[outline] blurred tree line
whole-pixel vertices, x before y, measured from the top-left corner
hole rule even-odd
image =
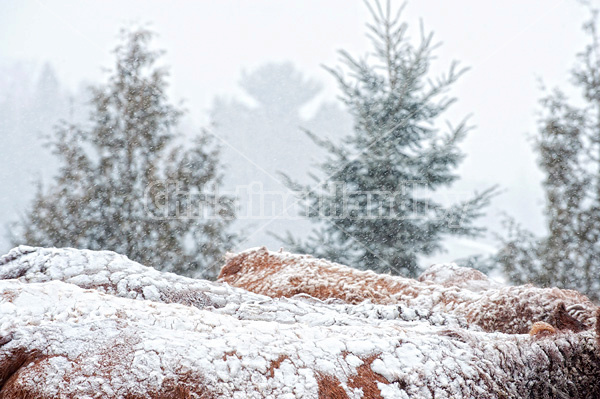
[[[275,235],[291,250],[309,253],[360,268],[411,276],[419,274],[418,257],[442,250],[443,239],[450,235],[477,237],[486,230],[476,224],[496,190],[492,186],[460,203],[442,205],[434,199],[436,191],[457,181],[456,168],[464,157],[458,146],[470,128],[466,121],[442,128],[439,121],[455,100],[448,92],[465,70],[452,63],[446,75],[432,76],[430,70],[436,47],[431,35],[421,31],[420,41],[410,39],[400,13],[387,2],[367,2],[373,20],[367,27],[373,52],[367,57],[355,57],[342,50],[340,67],[328,69],[338,84],[343,110],[334,104],[324,104],[308,119],[299,111],[319,93],[319,84],[305,78],[289,64],[269,64],[243,76],[240,84],[254,104],[217,100],[211,114],[217,138],[222,134],[225,140],[218,144],[206,130],[198,132],[194,141],[180,135],[182,110],[170,104],[165,93],[167,72],[155,64],[162,53],[149,49],[152,33],[146,30],[124,31],[121,44],[117,47],[115,67],[107,83],[94,89],[87,123],[62,122],[54,131],[51,147],[60,164],[53,184],[39,186],[32,204],[14,231],[13,242],[47,246],[68,246],[113,250],[160,269],[209,278],[216,276],[222,255],[242,238],[240,224],[235,224],[235,197],[218,194],[224,183],[230,188],[250,183],[261,171],[266,190],[292,190],[315,228],[305,234]],[[511,219],[499,253],[489,259],[471,261],[473,266],[499,269],[513,282],[577,289],[598,300],[600,213],[600,53],[597,31],[597,11],[592,10],[592,19],[584,26],[590,40],[572,71],[573,84],[582,89],[585,104],[577,106],[558,89],[543,95],[535,146],[545,178],[547,237],[535,237]],[[229,143],[258,150],[242,157],[228,149],[222,154],[218,146]],[[309,154],[318,162],[307,174],[311,181],[295,172],[308,168]],[[45,84],[52,93],[52,79],[47,77]]]
[[[420,45],[412,46],[398,12],[375,1],[372,7],[375,61],[371,64],[342,53],[352,79],[346,80],[342,71],[333,71],[342,91],[341,99],[352,117],[353,132],[340,139],[306,131],[313,140],[312,149],[300,139],[291,139],[265,126],[292,117],[293,123],[305,122],[310,127],[310,120],[298,118],[298,109],[318,92],[319,87],[285,64],[268,66],[244,77],[241,84],[259,105],[252,108],[237,107],[237,111],[252,122],[264,111],[267,123],[246,123],[242,136],[235,143],[265,141],[258,154],[251,154],[254,165],[274,171],[266,162],[274,151],[285,176],[284,182],[304,199],[305,193],[291,180],[288,166],[308,162],[307,154],[321,150],[319,171],[330,181],[343,182],[349,193],[383,191],[382,203],[393,202],[395,217],[372,220],[361,218],[369,206],[360,198],[350,205],[357,214],[332,222],[331,214],[307,212],[324,230],[315,232],[314,245],[299,246],[291,238],[286,243],[294,249],[339,260],[356,267],[413,275],[417,273],[417,256],[440,250],[444,234],[476,235],[484,229],[472,225],[489,199],[490,191],[476,196],[465,203],[444,207],[429,196],[414,197],[413,193],[398,193],[406,182],[417,182],[432,193],[440,186],[448,186],[458,178],[453,170],[463,157],[457,146],[469,128],[464,122],[441,134],[434,122],[455,100],[444,94],[462,73],[453,64],[448,74],[430,82],[429,67],[435,46],[430,35],[423,36]],[[207,133],[200,134],[192,146],[176,145],[178,122],[182,111],[169,104],[165,94],[166,72],[154,65],[160,53],[148,48],[152,34],[146,30],[125,31],[116,52],[116,66],[107,84],[94,88],[88,124],[63,123],[54,130],[53,150],[61,164],[53,185],[40,188],[17,230],[14,242],[45,246],[68,246],[112,250],[161,269],[203,277],[214,277],[220,256],[236,241],[229,228],[233,215],[233,198],[216,195],[223,179],[218,151]],[[341,200],[320,192],[330,209]],[[243,175],[244,166],[229,172],[231,176]],[[187,212],[194,211],[200,203],[203,210],[189,218]],[[316,113],[317,117],[332,107],[322,106]],[[274,83],[272,75],[280,74],[286,78]],[[258,133],[247,125],[263,127]],[[265,82],[273,82],[269,90],[264,90]]]
[[[47,63],[41,66],[25,62],[17,62],[0,66],[0,141],[2,145],[2,166],[0,172],[0,220],[3,224],[10,221],[14,222],[19,214],[25,210],[27,201],[35,194],[35,181],[50,179],[58,167],[58,163],[44,143],[52,133],[52,128],[60,119],[67,118],[81,120],[83,112],[83,92],[70,92],[61,85],[53,67]],[[0,251],[8,250],[10,238],[1,234],[0,239]]]
[[[545,176],[543,181],[546,203],[547,237],[536,237],[513,220],[508,219],[508,234],[502,240],[503,246],[491,263],[499,265],[511,281],[518,283],[534,282],[539,285],[574,289],[585,293],[595,300],[600,299],[600,44],[598,34],[598,10],[591,8],[591,18],[583,26],[590,42],[577,56],[577,61],[571,72],[571,83],[581,90],[583,102],[579,99],[570,99],[558,88],[548,92],[540,101],[539,129],[535,137],[535,150],[538,154],[539,164]]]
[[[300,220],[296,207],[286,210],[285,198],[294,198],[294,193],[289,191],[278,173],[283,170],[295,178],[307,182],[306,174],[312,164],[326,156],[326,152],[308,138],[301,129],[309,129],[317,134],[339,140],[353,127],[351,117],[336,103],[318,100],[323,87],[314,80],[306,77],[290,62],[272,62],[260,66],[250,71],[243,71],[239,84],[245,98],[215,98],[210,115],[212,124],[210,129],[221,143],[221,160],[226,165],[222,189],[234,193],[239,203],[237,219],[231,226],[237,231],[248,231],[244,236],[243,246],[266,246],[275,248],[282,243],[270,233],[284,234],[287,230],[293,230],[295,234],[302,235],[308,234],[311,227],[309,222]],[[263,204],[257,204],[256,193],[263,193]],[[273,218],[285,211],[284,217]],[[257,205],[262,206],[262,213],[257,209]]]
[[[54,183],[46,187],[40,186],[30,208],[15,231],[15,244],[24,242],[30,245],[86,248],[96,250],[110,250],[127,255],[132,259],[163,270],[213,279],[218,272],[221,255],[236,237],[226,230],[233,217],[233,199],[216,193],[222,177],[218,157],[218,148],[212,144],[209,136],[201,132],[192,143],[180,144],[179,119],[183,112],[169,103],[165,92],[167,71],[155,65],[162,52],[149,49],[152,32],[144,29],[122,31],[122,41],[115,50],[116,64],[107,84],[93,88],[89,121],[85,124],[62,123],[56,127],[51,147],[60,164]]]

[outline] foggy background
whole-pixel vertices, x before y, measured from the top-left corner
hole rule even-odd
[[[221,139],[226,176],[224,189],[251,183],[248,179],[257,179],[267,190],[285,190],[273,177],[281,170],[305,182],[310,158],[318,158],[319,153],[299,127],[304,127],[331,137],[342,137],[352,124],[340,107],[335,81],[320,65],[336,66],[339,48],[360,56],[369,50],[364,26],[369,14],[362,1],[199,1],[195,2],[125,1],[80,2],[7,0],[0,3],[0,140],[3,158],[0,167],[0,223],[4,234],[6,224],[18,219],[31,200],[38,178],[48,182],[57,163],[43,146],[43,135],[52,133],[52,125],[61,117],[74,121],[85,120],[85,86],[106,80],[102,67],[111,67],[118,30],[132,23],[147,23],[159,35],[153,47],[167,50],[163,62],[170,67],[170,99],[175,102],[182,101],[188,112],[181,130],[195,135],[204,126]],[[454,59],[471,68],[450,93],[458,99],[447,115],[455,124],[468,114],[475,127],[460,146],[467,156],[457,171],[461,178],[447,194],[459,199],[498,183],[502,190],[479,223],[492,232],[501,232],[502,211],[514,217],[537,235],[545,232],[542,214],[544,204],[539,172],[529,137],[536,131],[536,108],[540,94],[538,77],[549,87],[559,85],[569,94],[566,84],[574,55],[586,42],[581,28],[586,11],[575,1],[443,1],[424,0],[409,2],[403,14],[412,37],[418,35],[419,18],[443,45],[436,51],[440,73]],[[308,222],[279,220],[263,228],[269,219],[238,222],[250,238],[237,249],[265,245],[276,250],[280,243],[266,231],[282,234],[287,228],[299,236],[310,229]],[[447,261],[473,254],[491,252],[497,245],[490,233],[486,238],[477,240],[453,239],[447,243],[447,251],[423,262]],[[305,97],[286,96],[291,87],[305,87]],[[7,236],[0,236],[0,252],[6,252],[10,246]]]

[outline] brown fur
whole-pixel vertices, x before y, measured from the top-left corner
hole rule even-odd
[[[465,285],[471,281],[487,281],[488,277],[484,274],[478,270],[464,267],[455,267],[456,269],[453,274],[449,277],[440,282],[436,278],[437,283],[446,287],[450,287],[455,286],[461,287]],[[424,273],[419,276],[417,280],[421,282],[426,282],[433,277],[429,271],[425,271]]]
[[[371,369],[371,365],[374,360],[378,358],[378,355],[373,355],[366,358],[361,359],[364,363],[357,367],[357,373],[349,377],[347,385],[351,388],[358,388],[362,389],[364,399],[365,398],[382,399],[381,393],[377,385],[378,382],[386,384],[390,383],[382,376],[376,373]]]
[[[593,326],[596,306],[585,296],[575,291],[555,288],[537,288],[530,285],[493,287],[484,285],[477,300],[471,301],[472,295],[463,295],[467,281],[482,280],[486,277],[480,272],[465,268],[457,268],[458,276],[446,278],[443,286],[427,281],[419,281],[401,277],[362,271],[309,256],[269,252],[265,247],[230,256],[220,274],[219,280],[256,293],[276,297],[289,297],[299,294],[306,294],[322,300],[336,298],[353,305],[367,300],[377,304],[399,304],[410,307],[425,302],[437,306],[445,312],[464,318],[470,323],[478,325],[486,331],[522,334],[528,333],[533,320],[549,322],[561,330],[582,331]],[[566,307],[578,307],[578,312],[570,314]]]
[[[216,395],[206,388],[202,377],[189,372],[178,374],[177,380],[165,380],[158,389],[142,394],[138,393],[128,393],[121,397],[128,399],[189,399],[193,398],[206,399],[217,399]],[[44,386],[32,386],[29,382],[32,374],[34,375],[46,372],[45,369],[48,356],[44,357],[36,357],[32,359],[27,358],[10,378],[6,382],[0,389],[0,399],[54,399],[44,394]],[[62,393],[59,398],[70,399],[78,399],[78,395],[66,395]],[[76,364],[73,370],[82,370]],[[29,369],[27,373],[21,373],[25,370],[25,366]],[[67,376],[65,379],[66,383],[71,379]],[[135,387],[131,387],[135,392]]]
[[[326,374],[321,373],[317,373],[318,393],[318,399],[347,399],[349,398],[337,377]]]
[[[281,364],[282,363],[286,360],[289,360],[290,358],[288,355],[282,354],[275,360],[271,362],[267,371],[267,375],[269,375],[272,379],[274,376],[275,370],[279,368]]]
[[[238,352],[234,350],[232,351],[228,351],[223,354],[222,359],[224,361],[228,360],[227,359],[227,357],[234,356],[239,357],[237,353]]]
[[[551,316],[549,317],[547,322],[559,330],[568,330],[577,333],[588,329],[589,327],[572,316],[568,312],[563,302],[560,302]]]
[[[37,352],[19,348],[6,353],[0,360],[0,399],[54,399],[44,394],[45,388],[43,382],[39,385],[31,384],[32,376],[39,377],[49,372],[52,368],[49,364],[49,359],[58,355],[42,355]],[[189,371],[178,371],[176,379],[166,380],[156,389],[143,394],[137,393],[126,393],[123,397],[129,399],[186,399],[190,398],[215,399],[216,397],[211,391],[206,388],[203,376]],[[114,346],[102,353],[93,374],[86,376],[81,365],[86,363],[86,358],[72,359],[70,371],[63,377],[66,383],[81,377],[101,377],[110,384],[112,373],[119,373],[125,363],[134,360],[129,358],[133,353],[131,349],[134,341],[130,339],[123,339],[119,342],[115,342]],[[71,399],[78,399],[79,396],[59,392],[60,398]],[[135,392],[137,387],[132,386],[128,388]]]
[[[596,319],[595,334],[597,342],[597,346],[600,347],[600,310],[599,308],[596,312]]]
[[[545,322],[542,322],[538,321],[533,324],[529,332],[529,336],[530,335],[533,337],[545,337],[547,336],[556,334],[557,330],[551,325]]]

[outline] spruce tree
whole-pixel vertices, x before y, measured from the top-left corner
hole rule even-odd
[[[545,95],[540,103],[542,109],[539,120],[539,131],[535,138],[535,149],[539,156],[539,164],[545,176],[543,182],[546,200],[547,237],[537,237],[513,223],[508,227],[509,236],[503,239],[503,246],[495,258],[511,280],[516,283],[534,282],[541,285],[575,289],[585,293],[595,299],[600,298],[600,101],[600,44],[597,32],[597,11],[592,10],[592,19],[585,24],[584,28],[590,38],[590,43],[578,56],[578,62],[571,72],[572,83],[582,90],[584,106],[576,106],[564,93],[557,89]]]
[[[325,154],[323,150],[312,142],[298,127],[303,126],[317,132],[325,132],[336,137],[341,137],[350,125],[350,118],[337,103],[321,103],[310,118],[302,115],[302,108],[316,101],[321,86],[314,80],[307,77],[290,62],[278,63],[267,63],[242,74],[239,85],[253,102],[252,106],[239,99],[216,98],[211,113],[212,131],[227,144],[222,145],[221,161],[234,173],[228,173],[223,180],[223,190],[234,192],[238,203],[238,216],[232,227],[239,231],[248,231],[245,246],[277,246],[281,242],[271,236],[270,231],[282,234],[291,229],[296,234],[308,234],[311,229],[310,223],[298,224],[295,209],[286,211],[286,216],[273,221],[272,217],[281,213],[285,206],[285,198],[294,199],[277,175],[283,164],[288,175],[305,183],[311,182],[305,177],[311,166],[311,159]],[[262,196],[263,205],[258,208],[257,193]],[[283,198],[279,193],[286,193]]]
[[[232,198],[217,196],[221,179],[217,149],[203,132],[191,145],[184,146],[179,142],[178,123],[183,112],[169,103],[166,95],[167,71],[155,65],[162,52],[149,49],[153,33],[144,29],[122,31],[122,42],[115,50],[116,64],[107,84],[94,88],[89,123],[80,125],[63,123],[55,129],[52,150],[62,163],[54,182],[46,188],[40,187],[30,209],[21,221],[19,243],[40,246],[72,247],[116,251],[144,264],[168,271],[211,278],[218,272],[218,261],[234,238],[226,231],[233,213]]]
[[[449,186],[458,179],[454,169],[464,157],[457,145],[470,128],[464,122],[455,127],[449,126],[443,131],[436,126],[439,120],[455,100],[446,94],[449,89],[465,71],[454,62],[447,73],[433,80],[429,71],[435,48],[432,35],[421,32],[421,41],[415,46],[407,36],[407,25],[400,20],[401,9],[393,12],[389,2],[385,5],[378,2],[367,5],[374,21],[367,26],[373,50],[371,58],[355,58],[345,51],[341,51],[342,67],[330,70],[340,86],[342,100],[353,117],[355,127],[340,144],[308,132],[313,140],[328,151],[328,155],[313,175],[318,183],[315,188],[298,184],[286,177],[289,187],[297,191],[304,204],[307,216],[320,225],[307,240],[299,240],[289,235],[283,240],[293,249],[365,269],[412,276],[418,273],[418,256],[431,254],[442,249],[442,238],[447,235],[475,236],[483,231],[473,223],[489,200],[493,189],[489,189],[466,201],[445,206],[435,199],[435,190]]]

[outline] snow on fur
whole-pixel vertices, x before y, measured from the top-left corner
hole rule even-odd
[[[158,272],[111,252],[21,247],[0,258],[0,358],[0,398],[223,398],[451,398],[462,397],[495,398],[600,397],[600,361],[596,330],[576,332],[556,327],[558,321],[571,320],[565,305],[573,307],[567,300],[554,307],[559,319],[536,323],[530,334],[510,334],[482,331],[480,327],[464,324],[451,306],[448,315],[432,298],[393,303],[373,298],[370,284],[365,287],[372,302],[356,300],[357,283],[347,278],[344,287],[356,304],[302,296],[271,298],[227,285]],[[502,294],[501,288],[468,285],[451,286],[452,274],[439,267],[440,273],[430,278],[440,284],[410,280],[413,287],[428,287],[427,295],[444,297],[446,291],[477,301],[487,290]],[[313,263],[348,272],[343,267],[307,257],[254,250],[245,254],[262,253],[270,261],[285,259],[288,266],[294,262],[321,278]],[[390,276],[368,275],[380,283],[379,292],[388,293]],[[249,256],[236,273],[253,271]],[[279,284],[275,289],[284,290],[282,274],[274,264]],[[327,290],[327,278],[314,283]],[[331,287],[334,298],[346,299]],[[224,270],[231,270],[231,258]]]
[[[567,332],[547,338],[445,329],[420,323],[410,328],[391,322],[366,329],[364,325],[336,326],[310,326],[282,321],[243,320],[194,307],[121,298],[57,281],[27,284],[16,280],[0,280],[0,370],[1,398],[35,397],[40,398],[216,398],[220,397],[249,398],[337,397],[342,398],[440,398],[557,397],[586,398],[599,396],[600,363],[595,335],[591,330],[576,334]]]
[[[289,297],[299,294],[307,294],[320,299],[337,298],[349,303],[360,303],[367,300],[380,304],[397,304],[411,308],[426,308],[432,311],[466,318],[468,323],[479,326],[486,331],[498,331],[508,333],[526,333],[535,321],[555,322],[559,328],[577,331],[594,327],[596,306],[585,296],[575,291],[554,288],[544,289],[531,286],[500,286],[478,271],[453,265],[434,265],[417,280],[359,270],[306,255],[299,255],[283,252],[272,252],[263,247],[246,251],[230,257],[220,273],[219,280],[255,293],[276,297]]]
[[[0,279],[17,279],[22,282],[37,283],[56,280],[120,297],[168,303],[175,303],[202,308],[209,308],[216,313],[232,315],[239,319],[260,319],[270,321],[276,318],[283,322],[332,325],[339,324],[374,323],[363,319],[378,320],[403,320],[410,323],[421,320],[436,325],[465,327],[467,323],[464,318],[433,312],[425,308],[408,308],[395,305],[382,305],[366,302],[356,305],[337,302],[324,303],[317,299],[304,296],[276,299],[254,293],[222,283],[189,278],[171,273],[161,272],[133,261],[124,256],[108,251],[96,251],[72,249],[40,248],[19,246],[0,258]]]

